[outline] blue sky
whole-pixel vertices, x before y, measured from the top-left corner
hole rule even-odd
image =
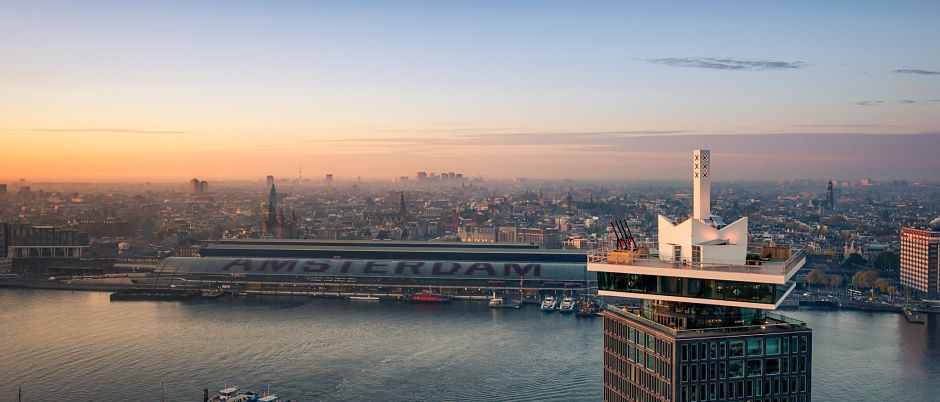
[[[720,2],[481,2],[147,1],[0,1],[0,132],[15,148],[0,152],[2,170],[30,176],[69,177],[62,167],[84,163],[89,169],[70,174],[92,176],[115,171],[113,165],[139,161],[116,178],[144,177],[167,156],[180,159],[180,171],[160,169],[167,178],[192,176],[191,170],[218,177],[293,171],[302,163],[309,170],[337,169],[351,175],[382,176],[391,164],[403,174],[435,169],[397,156],[409,156],[411,142],[440,143],[441,159],[423,162],[500,177],[521,171],[561,177],[573,171],[508,166],[488,170],[480,156],[527,152],[529,157],[569,157],[579,164],[590,164],[590,155],[566,154],[564,148],[543,146],[537,134],[583,136],[613,133],[704,135],[802,133],[905,134],[940,132],[940,56],[936,43],[940,35],[940,1]],[[236,171],[219,169],[220,155],[258,155],[267,162],[251,163]],[[512,137],[513,146],[487,147],[459,141],[468,134]],[[132,160],[123,159],[114,141],[131,141],[146,151]],[[43,171],[30,161],[37,157],[73,159]],[[376,165],[340,162],[366,156]]]

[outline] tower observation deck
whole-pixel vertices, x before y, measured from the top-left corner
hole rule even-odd
[[[658,240],[656,244],[627,245],[614,241],[588,252],[587,270],[597,272],[598,295],[639,299],[643,302],[639,308],[609,307],[604,313],[605,358],[604,399],[614,401],[788,400],[801,401],[810,400],[811,331],[804,323],[772,313],[795,288],[793,277],[806,262],[804,250],[788,246],[748,245],[748,220],[745,216],[727,225],[721,217],[712,214],[710,205],[711,157],[709,150],[694,150],[692,160],[693,210],[690,218],[678,224],[661,214],[658,218]]]

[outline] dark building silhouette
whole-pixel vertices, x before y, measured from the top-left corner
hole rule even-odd
[[[830,210],[834,210],[834,202],[835,202],[834,198],[833,181],[830,179],[828,183],[827,192],[827,208]]]
[[[285,216],[283,209],[278,210],[277,205],[277,193],[275,185],[271,184],[267,205],[267,210],[264,215],[263,232],[274,237],[283,238],[293,238],[296,236],[295,223],[296,220],[292,213],[290,218]]]

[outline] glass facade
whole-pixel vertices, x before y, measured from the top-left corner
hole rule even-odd
[[[604,315],[604,401],[691,402],[707,401],[802,402],[811,400],[811,330],[763,332],[759,330],[745,334],[686,337],[669,333],[643,324],[643,318],[625,318],[616,314]]]
[[[693,298],[769,304],[774,304],[779,301],[794,284],[792,281],[782,285],[734,281],[674,277],[608,272],[597,272],[598,286],[599,290],[613,291]]]

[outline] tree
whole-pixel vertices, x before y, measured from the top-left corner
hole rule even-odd
[[[870,288],[874,287],[876,282],[879,278],[879,275],[877,271],[868,270],[864,271],[859,271],[854,274],[852,280],[853,285],[859,288]]]
[[[878,278],[874,283],[874,287],[878,288],[881,293],[888,293],[890,286],[885,279],[881,278]]]
[[[877,256],[874,261],[874,268],[880,272],[893,272],[899,270],[900,257],[896,254],[890,251],[884,251]]]
[[[807,282],[811,285],[825,285],[829,283],[829,279],[825,272],[818,268],[817,268],[810,271],[807,276]]]
[[[841,287],[843,284],[843,277],[839,275],[835,275],[830,277],[830,286],[837,288]]]
[[[842,265],[847,268],[852,268],[855,266],[867,266],[867,261],[862,256],[856,253],[851,253],[846,259]]]

